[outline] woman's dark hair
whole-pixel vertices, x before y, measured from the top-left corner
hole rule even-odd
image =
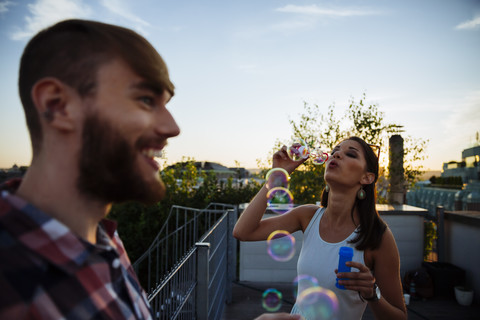
[[[369,249],[373,250],[379,247],[381,242],[382,236],[386,229],[386,223],[382,220],[377,211],[375,206],[376,202],[376,188],[375,184],[378,178],[379,172],[379,165],[377,156],[369,144],[359,137],[351,137],[345,140],[351,140],[359,143],[362,147],[364,152],[367,168],[367,172],[373,173],[375,176],[374,182],[362,186],[367,196],[362,200],[356,199],[351,213],[352,221],[355,205],[359,213],[360,224],[358,230],[357,237],[350,242],[352,243],[356,243],[356,249],[361,250]],[[322,194],[321,202],[321,206],[328,207],[328,193],[324,190]]]
[[[45,77],[53,77],[74,88],[82,98],[95,94],[97,83],[97,71],[103,65],[117,58],[121,59],[154,89],[159,92],[168,91],[173,97],[174,87],[170,80],[166,64],[152,45],[144,38],[132,30],[117,26],[93,21],[73,19],[63,21],[41,31],[31,39],[24,50],[20,63],[19,78],[19,91],[26,117],[27,124],[30,134],[34,156],[40,150],[42,139],[42,133],[39,115],[32,100],[31,91],[36,82]]]

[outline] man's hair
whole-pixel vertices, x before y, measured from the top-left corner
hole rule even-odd
[[[161,93],[167,90],[173,97],[174,91],[174,86],[170,81],[166,64],[151,44],[144,38],[132,30],[117,26],[98,22],[82,20],[65,20],[41,31],[29,41],[23,53],[20,64],[19,77],[19,91],[24,110],[32,144],[33,154],[37,154],[41,147],[42,137],[39,115],[34,105],[31,95],[31,91],[36,82],[45,77],[53,77],[75,89],[82,98],[95,94],[97,74],[99,68],[104,64],[117,58],[122,59],[136,73],[151,85],[153,89]]]

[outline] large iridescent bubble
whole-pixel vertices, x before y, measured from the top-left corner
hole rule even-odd
[[[288,173],[285,169],[281,168],[274,168],[270,170],[269,170],[266,175],[266,187],[270,190],[277,187],[280,187],[288,189],[290,177]]]
[[[297,139],[299,140],[293,143],[292,143],[290,147],[288,148],[287,152],[289,156],[292,160],[297,161],[308,158],[310,154],[310,149],[307,143],[302,139]]]
[[[297,298],[299,290],[301,292],[312,287],[316,287],[319,286],[318,280],[314,277],[306,274],[301,274],[296,277],[293,282],[293,293],[295,298]]]
[[[327,161],[329,157],[328,153],[324,152],[323,150],[319,148],[315,148],[311,153],[310,157],[312,160],[313,164],[317,165],[321,165],[325,163]]]
[[[333,291],[318,286],[314,286],[300,292],[297,299],[297,304],[305,318],[311,320],[325,320],[336,319],[338,314],[339,306],[338,299]]]
[[[276,187],[268,191],[267,196],[267,204],[269,209],[275,213],[282,214],[290,210],[294,207],[293,198],[292,193],[288,189],[280,187]]]
[[[287,171],[281,168],[274,168],[267,172],[266,179],[266,188],[268,189],[267,196],[267,201],[268,209],[278,214],[282,214],[292,209],[294,205],[292,193],[288,190],[288,185],[290,177]]]
[[[267,239],[267,252],[273,259],[277,261],[284,262],[290,260],[295,254],[295,239],[288,231],[282,230],[277,230],[272,232]]]

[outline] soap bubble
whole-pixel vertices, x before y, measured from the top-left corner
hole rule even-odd
[[[287,189],[282,187],[276,187],[268,191],[267,196],[267,204],[269,209],[275,213],[282,214],[292,209],[294,205],[293,200],[293,196],[291,192]]]
[[[285,169],[281,168],[273,168],[267,172],[266,179],[266,188],[269,190],[267,194],[267,200],[268,208],[272,211],[276,213],[282,214],[288,211],[293,208],[293,197],[292,193],[288,189],[288,183],[290,178],[288,173]]]
[[[312,162],[316,165],[321,165],[325,163],[328,159],[329,157],[328,153],[324,152],[319,148],[316,148],[311,154]]]
[[[319,286],[318,280],[314,277],[309,275],[303,274],[301,274],[296,277],[293,282],[294,296],[296,299],[298,295],[298,289],[301,292],[312,287],[316,287]]]
[[[292,160],[297,161],[308,158],[310,154],[310,150],[307,144],[303,139],[299,139],[299,141],[294,143],[288,148],[287,152],[289,156]]]
[[[282,230],[277,230],[272,232],[267,239],[267,252],[274,260],[284,262],[290,260],[295,254],[295,239],[288,231]]]
[[[262,305],[264,309],[270,312],[274,312],[279,310],[282,304],[282,293],[279,291],[273,288],[268,288],[270,289],[265,290],[262,295]]]
[[[288,149],[287,152],[289,156],[292,160],[297,161],[304,159],[311,158],[313,163],[316,165],[321,165],[325,163],[328,159],[328,153],[324,152],[320,147],[313,147],[313,145],[321,145],[318,141],[310,145],[306,143],[304,139],[298,139],[298,141],[293,143]]]
[[[297,302],[298,306],[301,310],[306,319],[312,320],[317,319],[327,320],[331,319],[335,319],[338,313],[339,306],[338,305],[338,299],[333,291],[318,286],[309,288],[301,292],[298,297]]]
[[[290,178],[288,173],[285,169],[281,168],[274,168],[270,170],[269,170],[266,175],[266,185],[267,189],[272,189],[276,187],[282,187],[288,189],[288,185],[289,181]]]

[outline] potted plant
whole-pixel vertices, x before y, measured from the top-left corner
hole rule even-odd
[[[463,306],[470,306],[473,300],[473,293],[474,295],[473,289],[470,288],[466,286],[455,286],[454,288],[455,292],[455,296],[458,303]]]

